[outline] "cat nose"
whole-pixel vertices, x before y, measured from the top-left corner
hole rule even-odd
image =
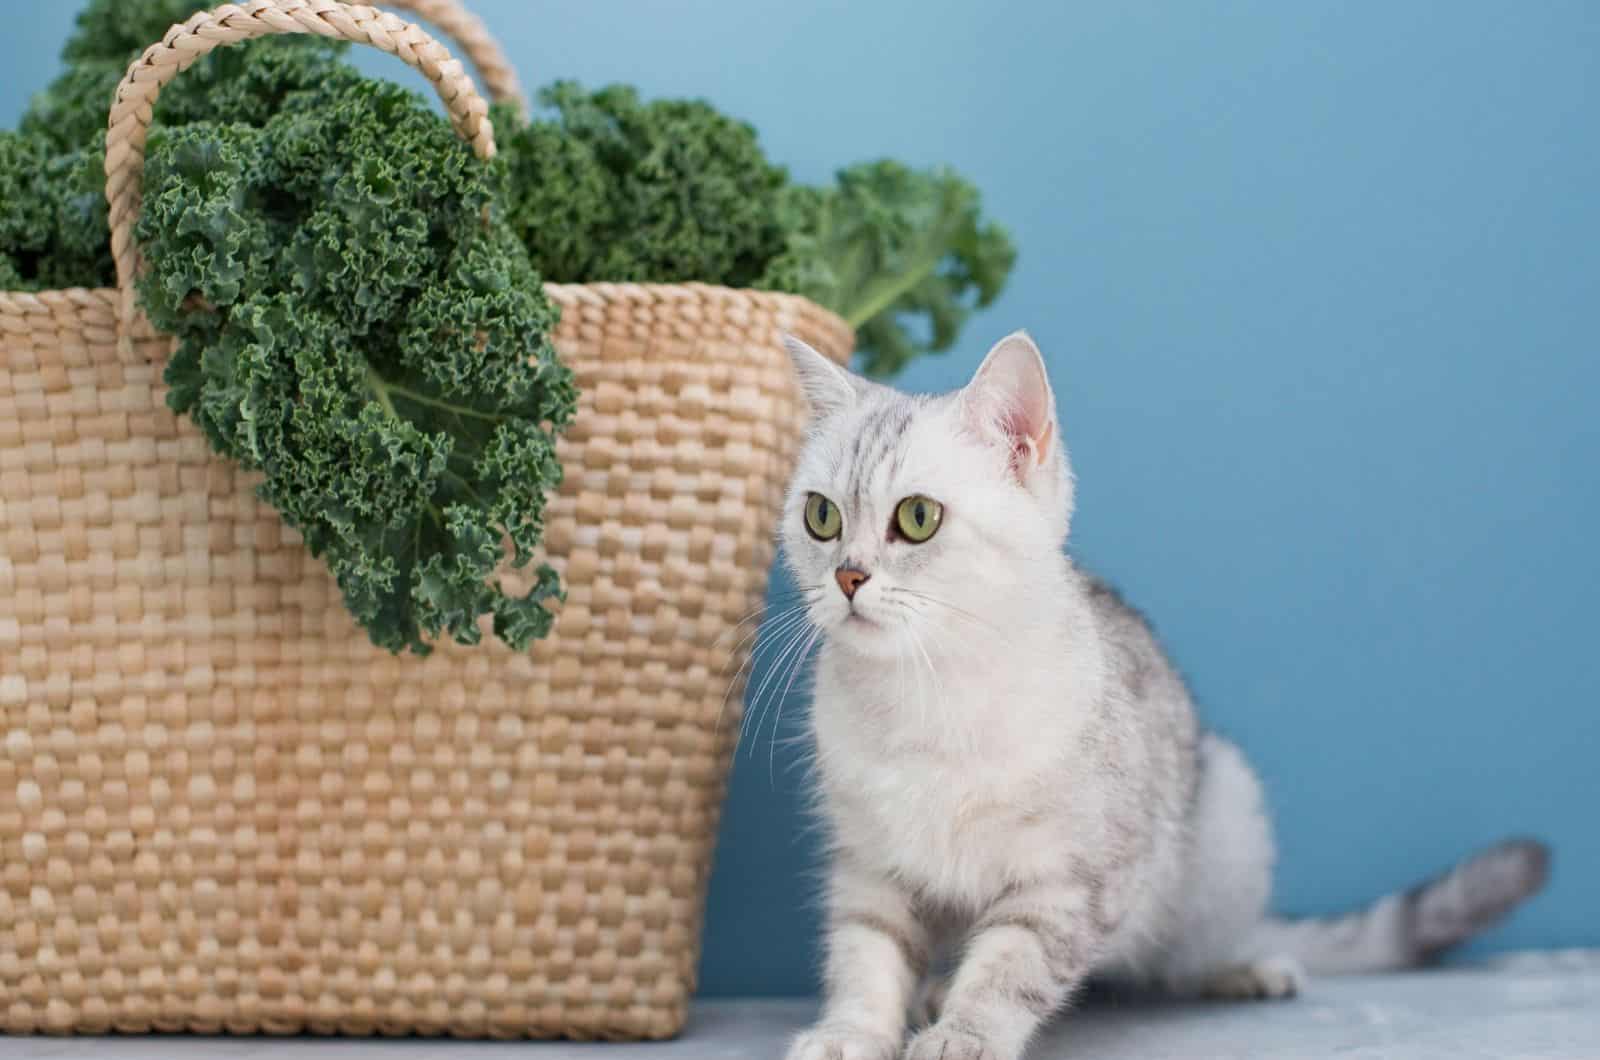
[[[869,579],[869,575],[857,569],[846,567],[839,567],[835,573],[836,580],[841,590],[847,598],[852,600],[860,586]]]

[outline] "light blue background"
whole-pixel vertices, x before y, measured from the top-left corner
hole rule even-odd
[[[1484,944],[1492,947],[1600,944],[1600,645],[1600,415],[1600,3],[1560,2],[959,3],[947,0],[476,2],[531,85],[556,76],[637,82],[648,94],[700,94],[757,124],[771,153],[807,180],[866,156],[949,162],[974,178],[1022,248],[1015,279],[1003,301],[973,322],[958,351],[917,364],[901,381],[912,389],[950,388],[965,379],[990,341],[1017,326],[1030,328],[1048,354],[1081,484],[1075,551],[1151,614],[1215,724],[1245,745],[1267,781],[1281,830],[1280,906],[1294,912],[1337,910],[1433,872],[1480,844],[1513,831],[1541,834],[1557,848],[1551,889]],[[814,988],[814,843],[802,827],[800,749],[780,743],[769,775],[769,722],[753,755],[739,755],[712,891],[703,987],[711,993],[796,993]],[[27,93],[50,77],[75,4],[9,2],[0,122],[14,123]],[[800,733],[801,699],[784,711],[783,736]]]

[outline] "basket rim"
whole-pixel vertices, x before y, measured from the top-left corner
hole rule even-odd
[[[604,300],[615,301],[634,299],[666,302],[681,300],[692,294],[718,296],[731,299],[753,299],[803,302],[853,334],[855,329],[835,311],[800,293],[752,287],[740,287],[696,281],[667,282],[595,281],[580,283],[562,283],[546,281],[541,284],[550,297],[567,302]],[[47,288],[36,290],[0,290],[0,302],[57,301],[64,299],[75,301],[97,301],[111,299],[119,292],[117,287],[110,285],[98,287]]]
[[[838,335],[837,348],[822,351],[838,363],[848,365],[855,348],[855,329],[839,314],[802,294],[748,287],[736,287],[691,281],[674,283],[654,282],[599,281],[584,283],[543,283],[544,292],[560,306],[625,302],[667,304],[703,300],[730,302],[763,302],[804,306],[806,311]],[[24,291],[0,290],[0,340],[16,327],[6,327],[6,319],[59,315],[53,310],[64,305],[79,309],[102,310],[108,314],[107,326],[114,326],[122,292],[114,286],[92,288],[78,287]]]

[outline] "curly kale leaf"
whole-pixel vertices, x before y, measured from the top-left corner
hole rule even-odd
[[[131,41],[135,37],[89,23],[68,46],[69,65],[51,87],[35,96],[20,122],[20,134],[0,133],[0,227],[0,261],[5,262],[1,290],[107,286],[114,281],[104,190],[104,139],[113,92],[137,51],[109,60],[83,42]],[[171,127],[199,121],[260,125],[287,105],[307,106],[338,96],[361,78],[356,70],[336,60],[344,44],[297,37],[272,38],[206,55],[164,91],[156,108],[155,127]],[[203,4],[144,0],[119,6],[127,17],[139,17],[147,28],[159,24],[148,41],[158,40],[178,8],[199,9]]]
[[[541,91],[540,103],[556,112],[511,133],[505,144],[516,190],[511,219],[542,274],[554,281],[708,282],[748,287],[783,246],[783,231],[777,222],[777,201],[787,179],[783,169],[768,162],[753,128],[697,100],[642,101],[632,87],[613,85],[591,93],[570,82],[558,82]]]
[[[38,194],[41,174],[46,156],[45,146],[34,138],[8,131],[0,131],[0,205],[0,245],[13,255],[40,253],[47,244],[52,234],[49,200]]]
[[[126,71],[127,63],[102,60],[88,60],[67,66],[47,88],[33,95],[19,122],[19,130],[60,152],[75,150],[104,135],[116,88]]]
[[[305,36],[276,36],[210,52],[164,89],[156,107],[156,123],[173,127],[198,121],[262,125],[292,102],[302,108],[338,98],[364,77],[352,66],[338,60],[349,50],[349,43]]]
[[[525,243],[540,273],[552,282],[581,282],[598,278],[593,271],[606,247],[602,240],[615,239],[612,176],[604,170],[590,145],[569,135],[554,122],[538,122],[520,127],[514,109],[497,103],[490,111],[510,173],[508,218],[518,237]]]
[[[103,187],[103,134],[81,149],[58,154],[49,143],[31,134],[0,131],[0,290],[33,290],[100,285],[112,271]]]
[[[867,374],[891,376],[919,354],[950,348],[971,312],[992,302],[1004,286],[1015,259],[1015,249],[1005,229],[984,220],[977,188],[949,169],[914,170],[896,161],[862,163],[841,171],[832,188],[790,187],[779,209],[788,234],[786,250],[770,263],[758,286],[801,293],[841,314],[855,329]]]
[[[99,60],[114,60],[125,66],[150,45],[160,41],[171,26],[185,21],[194,13],[217,5],[203,0],[88,0],[76,18],[74,29],[63,48],[62,59],[69,63]]]
[[[152,132],[138,237],[149,264],[140,291],[152,323],[183,340],[168,366],[169,404],[197,421],[215,449],[264,474],[260,491],[331,567],[351,611],[378,645],[423,652],[438,635],[475,644],[485,615],[499,637],[519,650],[550,629],[549,600],[561,591],[549,567],[531,572],[530,587],[515,591],[499,578],[504,565],[527,568],[542,537],[545,494],[561,480],[553,435],[571,419],[577,395],[548,338],[558,318],[522,245],[504,221],[505,169],[477,161],[420,99],[389,84],[334,80],[285,92],[278,110],[259,121],[197,121]]]
[[[105,130],[115,90],[130,65],[147,47],[161,41],[171,26],[215,5],[207,0],[91,0],[78,15],[75,29],[62,50],[63,70],[56,80],[32,98],[18,128],[43,137],[63,151],[84,147]],[[163,91],[156,113],[156,122],[173,125],[199,120],[259,122],[279,108],[286,93],[317,86],[316,77],[331,72],[330,59],[346,50],[348,44],[311,37],[270,37],[243,47],[223,48],[204,56]],[[353,70],[345,69],[346,77],[358,76]]]
[[[63,70],[51,84],[33,96],[19,123],[19,130],[48,142],[58,153],[84,149],[105,132],[116,88],[134,60],[150,46],[161,41],[171,26],[184,21],[192,14],[216,5],[203,0],[89,0],[82,8],[62,52]],[[168,93],[201,95],[199,87],[189,87],[189,73],[179,79],[163,93],[162,113]],[[200,60],[195,69],[203,70],[218,61],[213,55]],[[217,55],[231,53],[237,49],[222,49]]]

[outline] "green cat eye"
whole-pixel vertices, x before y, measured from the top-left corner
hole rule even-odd
[[[817,493],[810,493],[807,499],[804,510],[804,519],[807,531],[818,541],[827,541],[838,537],[842,528],[842,517],[837,506],[827,498]]]
[[[902,500],[896,509],[896,527],[903,538],[912,543],[924,543],[938,531],[942,518],[942,504],[924,495],[913,495]]]

